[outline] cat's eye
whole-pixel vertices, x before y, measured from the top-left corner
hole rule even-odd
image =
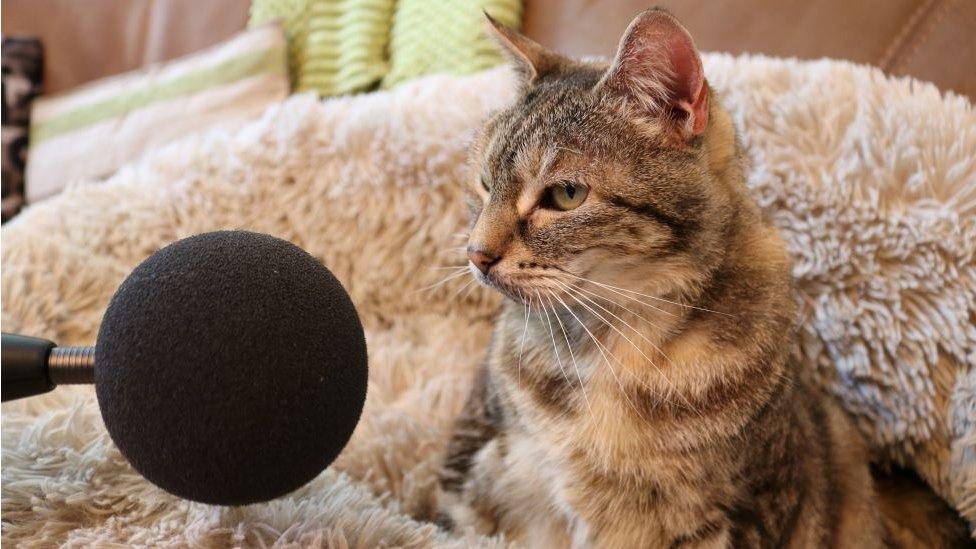
[[[574,209],[581,205],[586,198],[588,193],[588,187],[569,181],[563,181],[556,185],[551,186],[547,188],[540,204],[543,207],[565,211]]]

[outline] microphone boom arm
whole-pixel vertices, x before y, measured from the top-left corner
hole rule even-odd
[[[94,382],[95,347],[60,347],[48,340],[14,334],[3,333],[0,348],[0,388],[3,402],[46,393],[58,385],[71,384],[90,384]]]

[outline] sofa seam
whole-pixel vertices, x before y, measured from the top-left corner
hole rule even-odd
[[[907,63],[917,52],[920,47],[930,37],[935,25],[944,15],[952,4],[954,0],[929,0],[920,6],[913,12],[886,49],[879,60],[878,65],[882,70],[889,74],[901,71]]]

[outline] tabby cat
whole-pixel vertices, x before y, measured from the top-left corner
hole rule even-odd
[[[701,59],[688,32],[667,12],[654,9],[642,13],[629,25],[610,66],[565,58],[494,22],[491,27],[513,63],[521,87],[515,103],[488,121],[475,147],[471,229],[468,250],[472,275],[506,297],[484,365],[450,442],[440,480],[439,519],[446,527],[504,536],[510,541],[536,547],[870,547],[882,545],[884,532],[861,439],[842,413],[813,389],[790,358],[796,315],[785,243],[763,219],[744,186],[743,163],[732,122],[704,77]]]

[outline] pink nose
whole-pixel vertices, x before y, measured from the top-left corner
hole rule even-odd
[[[483,274],[487,274],[491,266],[498,262],[500,258],[489,254],[484,251],[476,249],[468,249],[468,256],[470,260]]]

